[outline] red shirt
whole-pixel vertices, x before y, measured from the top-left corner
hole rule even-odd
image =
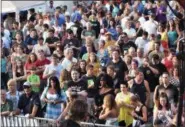
[[[35,63],[35,64],[37,68],[40,68],[46,65],[50,64],[50,60],[49,60],[45,58],[44,60],[37,60]],[[43,72],[40,72],[42,73],[38,74],[40,78],[40,79],[44,79],[42,78]]]
[[[36,66],[35,62],[36,64],[36,60],[34,63],[25,63],[24,67],[25,67],[26,70],[31,70],[32,67],[36,67]],[[31,74],[29,73],[31,72],[27,72],[27,75]]]

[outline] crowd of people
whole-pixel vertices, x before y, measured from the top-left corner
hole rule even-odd
[[[174,12],[168,7],[164,0],[103,0],[105,1],[89,2],[84,1],[71,7],[66,6],[58,7],[53,6],[54,1],[50,1],[49,5],[43,13],[37,12],[33,9],[29,9],[29,16],[27,20],[22,22],[18,22],[8,15],[1,25],[1,115],[6,116],[23,115],[29,118],[40,117],[54,120],[62,126],[80,126],[78,121],[90,121],[91,118],[97,123],[108,125],[113,125],[131,127],[143,127],[148,125],[148,123],[156,127],[162,126],[169,127],[176,127],[176,122],[180,81],[179,68],[178,70],[179,62],[177,56],[179,49],[179,41],[183,36],[183,29],[180,18],[185,17],[183,8],[176,0],[171,0],[170,4]],[[185,123],[185,112],[183,112],[182,122]],[[73,8],[73,13],[69,13],[68,8]],[[173,13],[177,13],[178,17]]]

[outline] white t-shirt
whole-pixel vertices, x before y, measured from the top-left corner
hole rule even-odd
[[[42,45],[37,44],[35,45],[34,46],[32,50],[32,52],[38,55],[38,51],[41,50],[43,50],[45,55],[48,55],[46,56],[51,55],[51,53],[49,47],[45,44],[41,46]]]
[[[70,29],[71,26],[75,24],[72,22],[66,22],[66,29]]]
[[[69,71],[71,68],[72,64],[73,63],[71,62],[77,63],[77,59],[73,57],[72,60],[72,62],[71,61],[66,58],[64,58],[64,59],[61,64],[62,64],[63,68]]]
[[[131,37],[136,35],[136,30],[132,28],[129,29],[127,28],[123,31],[127,33],[128,37]]]
[[[53,70],[57,71],[56,72],[54,76],[56,76],[59,80],[61,72],[63,69],[62,65],[60,64],[59,64],[56,66],[52,65],[54,64],[48,64],[50,65],[45,65],[46,67],[44,71],[43,75],[52,73]]]
[[[148,41],[149,40],[144,40],[143,37],[137,37],[135,41],[136,46],[138,46],[138,48],[143,48],[144,49],[146,43],[147,45]]]
[[[142,27],[143,27],[144,30],[148,32],[149,35],[154,34],[156,35],[157,33],[158,22],[157,21],[153,21],[149,20],[145,22]]]

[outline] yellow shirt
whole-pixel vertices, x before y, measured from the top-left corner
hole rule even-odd
[[[129,113],[133,112],[131,111],[133,110],[126,107],[122,106],[121,108],[120,106],[120,112],[119,113],[118,120],[119,122],[124,120],[126,124],[126,126],[127,126],[133,123],[133,117],[127,113],[131,112]],[[128,104],[132,103],[131,102],[130,99],[132,95],[132,93],[128,92],[128,94],[127,95],[122,93],[123,92],[121,92],[117,94],[115,100],[116,98],[116,101],[119,105],[120,102],[124,102]]]
[[[105,41],[105,49],[109,46],[114,46],[115,45],[115,41],[113,40],[107,40],[109,41]]]

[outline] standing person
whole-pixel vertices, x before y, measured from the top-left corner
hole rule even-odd
[[[37,57],[35,53],[30,53],[26,62],[24,65],[24,72],[26,75],[30,74],[31,69],[32,67],[36,67],[36,65]]]
[[[57,77],[54,76],[49,78],[49,86],[46,87],[43,92],[41,96],[41,101],[45,102],[47,106],[46,107],[46,113],[44,117],[47,118],[53,119],[57,119],[63,110],[63,104],[66,100],[66,97],[64,91],[60,89],[60,85],[59,81]]]
[[[59,61],[58,58],[56,54],[53,54],[51,59],[51,63],[48,65],[46,67],[43,73],[43,78],[47,79],[48,78],[52,76],[56,76],[59,80],[60,77],[60,74],[63,69],[62,65],[58,63],[60,62]]]
[[[54,36],[55,30],[53,29],[49,29],[48,33],[48,37],[46,39],[45,44],[46,42],[49,48],[50,48],[51,54],[53,54],[53,52],[55,49],[57,45],[58,42],[59,44],[59,38]]]
[[[112,60],[106,65],[113,65],[115,68],[116,72],[119,77],[120,81],[124,81],[125,79],[126,74],[128,70],[127,66],[124,61],[120,58],[120,51],[115,49],[113,50],[111,56],[112,54]]]
[[[28,82],[26,82],[23,84],[24,92],[20,97],[18,103],[18,109],[17,107],[16,111],[13,112],[12,115],[17,115],[21,114],[21,110],[23,110],[23,115],[24,115],[30,118],[37,117],[42,117],[41,104],[40,100],[39,95],[31,90],[31,84]],[[31,108],[28,108],[29,107]]]
[[[175,107],[177,106],[178,102],[178,97],[179,93],[177,87],[173,85],[169,82],[169,74],[165,72],[165,73],[162,74],[162,85],[160,85],[156,86],[154,93],[154,103],[157,104],[159,103],[159,96],[161,93],[162,92],[166,92],[167,95],[170,103],[172,107],[176,108]]]
[[[70,71],[71,68],[73,64],[77,63],[77,59],[74,57],[74,53],[72,48],[68,48],[64,50],[64,56],[65,56],[61,64],[63,67],[63,69],[67,69],[65,70]]]
[[[52,55],[51,54],[50,50],[47,44],[45,43],[44,45],[43,41],[44,41],[43,37],[39,37],[38,40],[38,44],[36,44],[33,46],[32,53],[38,54],[39,50],[43,50],[45,55],[48,56]]]
[[[87,93],[88,93],[87,97],[87,101],[89,108],[88,106],[89,111],[88,109],[89,113],[93,114],[90,112],[94,110],[95,100],[94,102],[94,97],[96,96],[98,88],[96,81],[96,75],[95,77],[94,73],[93,69],[94,71],[94,66],[90,64],[86,66],[86,70],[87,72],[83,77],[82,75],[82,80],[84,80],[87,84]]]
[[[102,106],[103,108],[99,116],[99,119],[103,120],[107,120],[106,121],[105,125],[114,125],[114,126],[118,125],[118,113],[119,115],[118,111],[119,109],[117,107],[116,103],[114,99],[114,96],[110,94],[109,94],[105,96],[103,102],[103,106]]]
[[[115,99],[117,104],[120,109],[119,112],[118,120],[119,122],[119,126],[121,126],[132,127],[133,117],[128,114],[128,112],[131,113],[134,108],[131,104],[131,96],[133,96],[133,94],[132,93],[128,91],[128,84],[126,83],[121,83],[120,86],[120,90],[122,91],[117,94]]]
[[[62,46],[64,50],[68,48],[72,48],[74,53],[74,55],[77,59],[80,48],[80,43],[78,39],[74,37],[73,31],[71,29],[67,29],[67,37],[64,41],[62,45]]]
[[[30,71],[30,75],[27,77],[27,81],[32,85],[32,91],[37,92],[41,91],[40,90],[39,87],[40,89],[40,78],[36,73],[35,75],[36,67],[32,67]]]
[[[135,78],[129,81],[128,81],[130,92],[132,92],[134,94],[138,94],[139,97],[141,102],[142,103],[146,106],[148,106],[149,102],[150,90],[148,82],[145,80],[144,81],[144,76],[142,72],[139,72],[137,73]]]
[[[131,103],[135,108],[136,109],[132,112],[131,112],[130,116],[131,115],[133,118],[134,116],[133,127],[142,127],[146,126],[144,125],[147,121],[148,120],[147,115],[147,107],[140,101],[139,96],[135,95],[131,96]]]
[[[7,99],[10,99],[13,103],[13,111],[15,111],[16,110],[18,106],[18,102],[21,95],[21,93],[17,91],[16,87],[17,83],[16,82],[14,79],[10,79],[7,84],[8,88],[8,92],[7,90],[6,95]]]
[[[0,56],[1,60],[1,89],[5,89],[8,87],[6,86],[8,79],[8,72],[7,74],[8,70],[8,60],[6,56],[5,55],[4,51],[2,49],[1,52],[1,58]]]
[[[154,124],[155,124],[157,120],[161,121],[161,123],[165,126],[170,126],[168,125],[172,124],[173,118],[173,114],[170,108],[170,104],[166,93],[162,92],[159,97],[159,104],[155,106],[157,106],[154,110],[154,116],[153,114],[154,118],[153,117]]]
[[[80,75],[77,69],[72,69],[71,72],[72,81],[71,79],[67,84],[67,89],[66,93],[69,98],[70,93],[81,96],[82,98],[86,98],[88,94],[87,93],[87,86],[86,82],[79,78],[81,77],[79,77]]]
[[[6,95],[6,91],[1,89],[1,108],[0,115],[3,116],[8,116],[11,112],[12,110],[13,112],[13,104],[11,100],[7,99]]]
[[[86,121],[88,112],[88,108],[87,108],[88,106],[86,102],[82,100],[74,100],[76,101],[72,102],[72,105],[70,109],[70,114],[68,115],[68,119],[63,121],[62,123],[61,121],[60,127],[81,127],[80,124],[81,121]]]
[[[92,28],[92,24],[89,22],[87,22],[86,25],[86,29],[83,30],[81,34],[81,39],[82,37],[83,41],[85,41],[87,37],[88,37],[92,38],[90,39],[94,41],[96,37],[96,33]],[[85,43],[82,44],[84,45]]]

